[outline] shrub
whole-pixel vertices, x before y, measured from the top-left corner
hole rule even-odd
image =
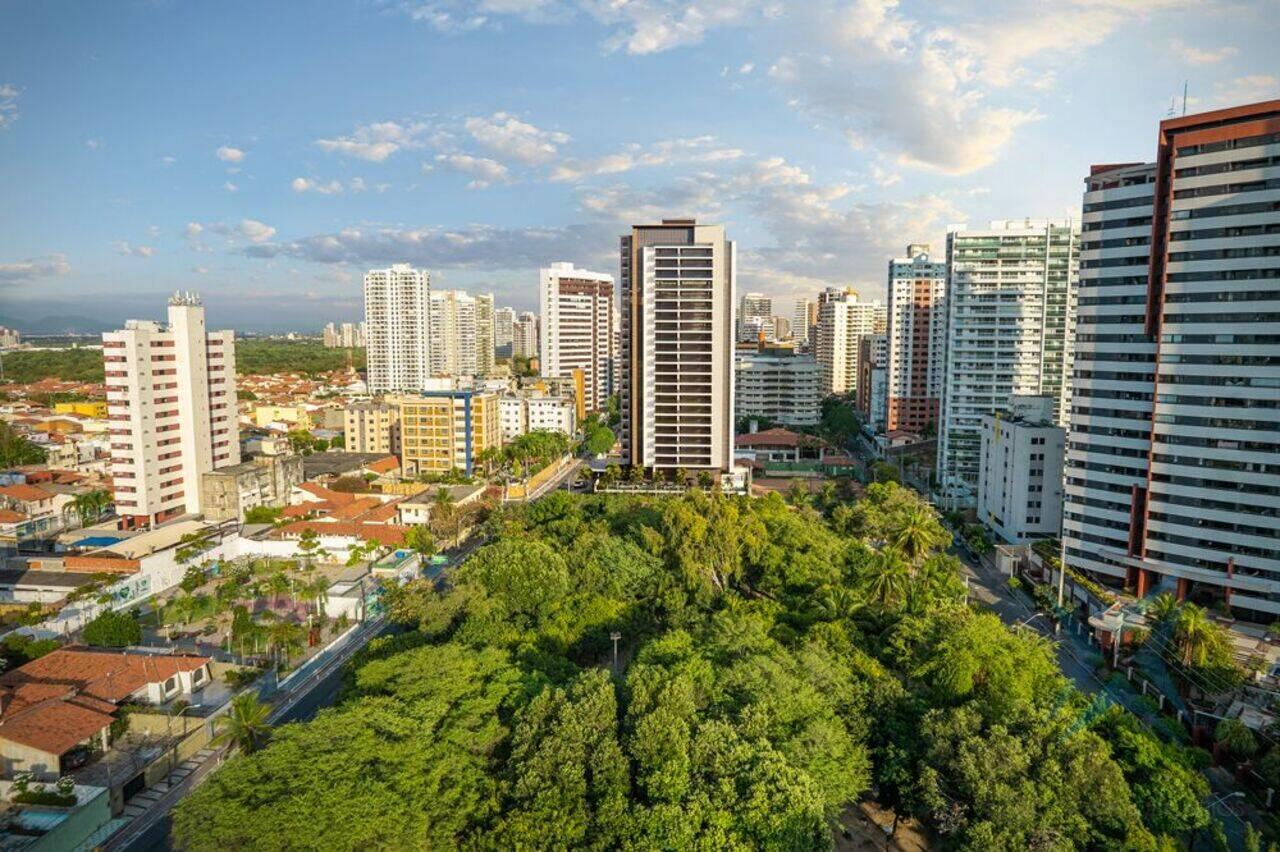
[[[61,807],[72,807],[78,802],[75,793],[65,794],[42,787],[36,788],[15,794],[12,799],[15,803]]]
[[[116,648],[139,644],[142,637],[141,628],[136,618],[126,613],[108,610],[100,614],[87,624],[84,629],[84,642],[93,647],[112,647]]]
[[[1249,728],[1237,719],[1223,719],[1218,725],[1215,734],[1216,741],[1233,757],[1237,759],[1246,759],[1257,751],[1258,745],[1256,737]]]

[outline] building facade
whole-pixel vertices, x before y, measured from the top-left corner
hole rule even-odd
[[[978,519],[1006,543],[1016,544],[1056,535],[1060,528],[1063,503],[1063,468],[1065,428],[1054,424],[1057,400],[1051,397],[1013,397],[1008,406],[1009,414],[992,413],[983,416],[982,425],[977,510]]]
[[[479,301],[485,297],[474,297],[461,290],[441,290],[430,293],[430,368],[432,377],[464,377],[478,375],[482,362],[481,351],[484,335],[480,330],[482,309]],[[491,341],[491,331],[487,339]]]
[[[775,340],[775,330],[772,317],[772,299],[759,293],[748,293],[741,296],[737,321],[737,341],[742,342],[756,342],[763,333],[766,340]]]
[[[528,311],[520,313],[513,327],[513,356],[520,358],[536,358],[539,354],[539,318],[537,314]]]
[[[556,431],[572,437],[577,428],[576,406],[573,399],[538,394],[503,396],[499,401],[499,409],[502,441],[506,442],[532,431]]]
[[[476,375],[486,376],[492,372],[495,364],[495,317],[494,298],[491,294],[479,294],[475,296],[476,328],[475,348],[476,352]]]
[[[501,447],[501,440],[498,395],[494,393],[481,393],[465,390],[425,391],[419,395],[402,397],[398,399],[401,449],[401,470],[408,478],[421,474],[443,474],[456,470],[471,474],[478,455],[488,449]]]
[[[398,406],[390,402],[366,402],[349,404],[343,412],[344,449],[348,452],[359,453],[378,453],[388,455],[399,455]]]
[[[1226,603],[1251,620],[1273,620],[1280,611],[1280,490],[1280,279],[1276,259],[1280,249],[1280,101],[1268,102],[1161,121],[1154,164],[1096,166],[1086,180],[1078,352],[1067,455],[1063,539],[1067,564],[1146,594],[1158,589]]]
[[[208,521],[241,521],[248,510],[259,506],[282,507],[287,506],[292,488],[304,481],[302,456],[297,454],[283,455],[261,455],[236,465],[207,472],[201,477],[202,511]]]
[[[495,308],[494,315],[494,340],[495,356],[509,359],[512,355],[514,324],[516,320],[516,313],[514,309],[507,307]]]
[[[903,430],[919,434],[936,431],[940,414],[946,351],[946,263],[930,259],[929,245],[913,244],[908,247],[906,256],[890,260],[888,268],[887,371],[888,394],[885,430]]]
[[[855,408],[862,416],[867,427],[876,432],[886,431],[888,398],[887,364],[888,358],[888,334],[863,335],[859,342],[858,365],[859,375],[855,393]]]
[[[735,416],[738,421],[754,418],[794,426],[816,425],[819,421],[822,396],[821,373],[815,360],[810,356],[796,354],[790,351],[780,350],[738,355],[736,361]]]
[[[1075,332],[1075,305],[1079,255],[1079,225],[1070,221],[1024,220],[997,221],[982,229],[956,228],[948,234],[947,345],[942,411],[937,458],[937,479],[947,506],[957,508],[976,506],[983,415],[1006,411],[1011,396],[1049,396],[1057,401],[1053,422],[1064,425],[1069,404],[1071,355]]]
[[[887,321],[886,307],[878,301],[862,302],[852,288],[829,288],[820,297],[814,352],[816,359],[822,370],[824,393],[840,395],[855,392],[857,387],[859,342],[864,335],[881,334],[885,332]]]
[[[581,370],[585,381],[584,407],[591,412],[601,409],[612,392],[613,279],[610,275],[577,268],[571,263],[559,262],[539,271],[539,288],[541,331],[539,338],[540,375],[551,377],[573,376],[575,370]]]
[[[693,219],[668,219],[657,225],[637,225],[621,239],[622,361],[622,444],[626,463],[649,469],[713,469],[727,472],[733,469],[734,397],[733,343],[735,326],[736,250],[721,226],[698,225]]]
[[[125,527],[149,527],[181,514],[201,512],[201,476],[208,471],[240,463],[236,402],[234,333],[230,331],[206,332],[204,310],[197,295],[174,295],[169,302],[167,327],[153,321],[129,320],[123,330],[103,334],[104,373],[107,387],[112,478],[116,509]]]
[[[372,270],[366,273],[364,281],[365,332],[367,352],[367,384],[370,393],[383,393],[391,391],[414,391],[422,389],[430,375],[430,297],[429,274],[405,264],[396,264],[389,268]]]

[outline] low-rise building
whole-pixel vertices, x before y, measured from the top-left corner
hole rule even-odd
[[[418,395],[401,397],[398,401],[401,432],[401,465],[404,475],[443,474],[459,470],[470,476],[477,456],[487,449],[501,446],[499,415],[499,397],[495,394],[461,390],[431,390]]]
[[[822,392],[822,375],[816,360],[809,355],[799,355],[785,348],[739,355],[735,364],[735,419],[757,418],[794,426],[816,425],[819,421]]]
[[[349,452],[366,453],[399,454],[398,406],[387,402],[363,402],[349,405],[345,410],[343,426],[345,450]]]
[[[485,485],[456,485],[436,488],[428,488],[395,504],[398,511],[398,522],[405,526],[427,524],[430,520],[432,511],[439,504],[437,498],[441,488],[448,492],[450,503],[459,507],[480,501],[485,493]]]
[[[55,780],[64,774],[64,760],[70,752],[97,742],[109,747],[110,729],[120,705],[130,703],[161,705],[201,689],[211,681],[209,657],[121,653],[65,647],[0,676],[0,756],[6,776],[22,771],[31,772],[37,780]]]
[[[260,405],[255,408],[253,418],[254,424],[261,428],[279,428],[283,427],[287,430],[297,430],[310,431],[314,425],[310,410],[303,406]]]
[[[499,411],[502,441],[506,442],[532,431],[542,430],[560,432],[570,436],[575,433],[577,424],[575,402],[571,399],[535,394],[506,396],[499,399]]]
[[[1063,497],[1063,469],[1065,430],[1054,424],[1057,402],[1053,397],[1014,396],[1010,399],[1009,414],[991,413],[982,417],[978,497],[978,518],[1006,542],[1020,544],[1032,539],[1057,535],[1060,529]]]
[[[303,481],[304,471],[302,455],[257,456],[243,463],[203,473],[201,483],[203,513],[207,519],[215,521],[242,520],[246,511],[259,506],[278,507],[287,506],[293,486]]]

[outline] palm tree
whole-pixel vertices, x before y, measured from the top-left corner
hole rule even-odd
[[[322,576],[316,578],[304,586],[304,591],[311,599],[316,607],[316,614],[321,615],[323,611],[323,606],[327,599],[327,593],[331,584],[329,580]]]
[[[854,589],[844,586],[836,586],[829,589],[819,602],[818,609],[822,619],[828,621],[837,621],[852,617],[856,613],[862,602],[860,597]]]
[[[817,494],[817,500],[818,504],[824,512],[828,512],[836,505],[838,498],[837,490],[834,483],[828,481],[821,485]]]
[[[1165,592],[1154,597],[1147,605],[1146,614],[1159,624],[1163,625],[1175,623],[1180,607],[1180,603],[1172,594]]]
[[[898,515],[891,524],[888,536],[888,542],[897,549],[911,562],[916,563],[931,550],[943,544],[945,540],[935,519],[932,510],[922,505],[914,505]]]
[[[1214,656],[1226,651],[1226,641],[1221,628],[1209,618],[1204,609],[1193,604],[1187,604],[1180,607],[1174,627],[1174,640],[1184,665],[1203,666]]]
[[[269,721],[270,707],[259,699],[257,693],[247,692],[232,699],[229,711],[216,719],[215,726],[218,732],[210,743],[217,746],[229,743],[245,752],[253,751],[265,743],[270,734],[271,726]]]
[[[874,554],[864,579],[865,590],[868,598],[876,603],[882,608],[891,608],[904,598],[911,581],[910,567],[896,549],[888,547]]]
[[[456,503],[449,488],[441,486],[434,497],[430,518],[443,531],[450,533],[449,537],[456,547],[458,543],[457,538],[460,532],[460,514]]]

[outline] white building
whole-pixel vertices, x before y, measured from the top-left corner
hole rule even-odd
[[[496,354],[502,357],[511,357],[512,353],[514,326],[516,319],[515,309],[508,307],[495,308],[494,315],[494,345]]]
[[[808,299],[795,300],[791,326],[792,335],[802,349],[808,349],[812,347],[813,341],[813,334],[816,328],[817,312],[817,303]]]
[[[737,325],[737,340],[741,342],[754,342],[758,340],[761,333],[765,332],[767,340],[773,340],[775,331],[772,320],[772,299],[759,293],[747,293],[742,296],[740,301]]]
[[[539,356],[539,319],[537,314],[528,311],[520,313],[513,327],[513,356],[521,358],[534,358]]]
[[[948,338],[937,468],[938,481],[948,507],[969,507],[976,504],[983,415],[1006,411],[1011,396],[1049,396],[1056,400],[1055,422],[1063,425],[1070,397],[1070,372],[1078,265],[1079,225],[1070,221],[1025,220],[993,222],[981,230],[956,225],[948,235]]]
[[[1159,125],[1156,164],[1094,167],[1086,179],[1077,347],[1067,461],[1063,540],[1067,564],[1144,595],[1166,590],[1181,598],[1194,593],[1209,594],[1250,620],[1273,620],[1280,612],[1280,286],[1277,270],[1280,136],[1280,101],[1167,119]]]
[[[622,441],[626,462],[652,470],[677,468],[732,471],[734,448],[734,350],[736,270],[736,245],[727,239],[722,226],[699,225],[693,219],[668,219],[657,225],[637,225],[621,239],[621,279],[623,380],[621,385]]]
[[[481,369],[486,360],[482,355],[482,349],[491,349],[492,296],[487,298],[488,312],[481,305],[486,297],[474,297],[461,290],[441,290],[430,293],[431,315],[430,359],[431,375],[457,377],[473,376],[487,371],[492,365],[492,354],[488,356],[486,369]],[[487,332],[481,330],[486,315],[491,326]]]
[[[584,379],[584,404],[587,411],[595,411],[603,407],[612,390],[611,346],[613,334],[613,279],[611,275],[577,268],[571,263],[559,262],[539,271],[539,289],[541,328],[539,343],[540,374],[549,377],[569,377],[576,370],[582,370]]]
[[[913,244],[908,247],[906,256],[889,260],[887,285],[888,299],[887,405],[884,427],[887,431],[903,430],[922,435],[931,428],[936,430],[940,413],[945,371],[946,331],[946,263],[930,259],[929,245]]]
[[[150,526],[182,514],[200,512],[202,473],[240,463],[236,402],[234,333],[230,331],[206,332],[203,308],[197,296],[175,294],[168,305],[168,326],[145,320],[129,320],[123,330],[103,334],[103,351],[111,440],[111,470],[116,510],[127,527]]]
[[[1015,397],[1009,401],[1008,414],[992,413],[982,417],[977,512],[978,519],[1007,543],[1022,544],[1034,539],[1057,535],[1061,524],[1063,500],[1063,464],[1065,429],[1053,423],[1057,408],[1056,397]]]
[[[750,418],[758,418],[791,426],[816,425],[820,419],[820,406],[823,395],[820,369],[813,357],[782,350],[742,354],[736,358],[735,418],[739,421]]]
[[[830,288],[820,298],[814,355],[823,372],[823,389],[825,394],[845,394],[857,391],[859,343],[862,336],[885,333],[887,320],[886,307],[878,301],[862,302],[851,288],[842,289]]]
[[[21,342],[21,333],[17,330],[0,326],[0,349],[17,348]]]
[[[577,428],[575,404],[572,399],[537,394],[529,395],[505,396],[499,399],[499,413],[502,441],[509,441],[531,431],[556,431],[573,437]]]
[[[389,268],[369,270],[364,279],[365,330],[367,349],[368,392],[376,394],[391,391],[414,391],[422,389],[431,374],[429,357],[430,337],[430,289],[428,271],[415,269],[407,264],[396,264]]]
[[[486,376],[493,370],[495,363],[495,321],[494,298],[491,294],[479,294],[475,295],[475,315],[476,335],[475,339],[476,361],[476,375]]]

